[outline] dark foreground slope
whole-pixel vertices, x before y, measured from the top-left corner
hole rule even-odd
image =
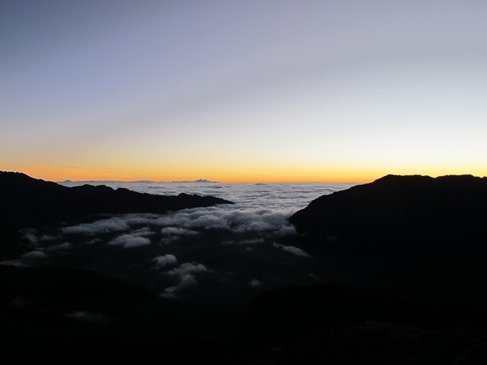
[[[196,306],[188,309],[160,299],[153,294],[126,282],[87,271],[56,268],[50,269],[28,268],[17,268],[0,265],[0,322],[3,334],[1,342],[3,362],[23,364],[43,362],[54,364],[151,364],[155,363],[180,364],[218,364],[219,344],[197,335],[197,328],[209,328],[208,314]]]
[[[321,258],[329,273],[326,284],[310,287],[288,287],[269,292],[254,300],[241,322],[242,338],[261,351],[257,357],[262,363],[405,364],[430,363],[455,364],[474,364],[487,363],[487,289],[487,179],[470,176],[447,176],[436,178],[421,176],[389,176],[370,183],[318,198],[290,218],[300,234],[301,244],[307,251]],[[273,348],[282,348],[276,353]]]

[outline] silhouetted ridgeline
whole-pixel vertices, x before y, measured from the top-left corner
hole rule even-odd
[[[176,196],[166,196],[135,192],[123,188],[113,189],[104,185],[100,186],[85,185],[74,187],[65,187],[55,183],[32,178],[22,173],[6,172],[0,172],[1,211],[10,226],[19,228],[26,225],[79,218],[92,213],[133,213],[137,212],[154,213],[162,213],[187,208],[212,206],[218,204],[231,204],[231,202],[215,197],[184,194]]]
[[[329,270],[328,284],[309,287],[289,287],[268,292],[255,299],[240,322],[241,340],[260,351],[259,359],[264,363],[400,364],[434,363],[449,364],[474,364],[487,363],[487,294],[485,290],[487,273],[487,179],[470,176],[447,176],[436,178],[421,176],[398,176],[388,175],[369,184],[362,185],[321,197],[311,202],[308,207],[294,214],[290,220],[301,234],[301,246],[320,259]],[[272,351],[276,348],[286,349],[280,352]]]
[[[32,178],[22,173],[12,172],[0,172],[0,237],[3,241],[0,248],[0,257],[6,255],[11,249],[15,250],[16,233],[19,229],[43,224],[82,220],[86,219],[89,214],[107,213],[111,214],[124,213],[161,213],[189,208],[212,206],[218,204],[233,204],[230,202],[216,197],[185,194],[174,196],[155,195],[144,193],[139,193],[122,188],[114,189],[103,185],[99,186],[85,185],[73,187],[66,187],[56,183]]]
[[[485,261],[487,256],[487,179],[470,176],[447,176],[435,178],[423,176],[396,176],[388,175],[369,184],[361,185],[314,200],[304,209],[293,215],[290,220],[303,235],[303,246],[323,257],[333,257],[339,265],[354,273],[355,277],[373,282],[387,283],[398,290],[410,290],[416,294],[442,301],[447,298],[466,304],[473,304],[465,298],[485,297],[485,293],[477,288],[487,276]]]
[[[299,232],[323,247],[327,246],[331,249],[341,250],[352,244],[354,253],[374,255],[378,250],[395,250],[418,248],[425,254],[437,243],[441,243],[443,250],[447,249],[445,241],[450,242],[458,248],[467,244],[482,246],[476,239],[482,239],[484,243],[487,231],[487,178],[480,178],[469,175],[457,176],[446,176],[435,178],[424,176],[399,176],[389,175],[368,184],[356,186],[344,191],[321,197],[311,202],[308,207],[294,214],[290,219]]]

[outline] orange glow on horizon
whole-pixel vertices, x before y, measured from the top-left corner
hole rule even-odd
[[[320,177],[319,174],[301,175],[296,175],[287,174],[272,176],[274,175],[264,175],[258,174],[245,176],[212,174],[208,175],[182,174],[182,175],[146,174],[142,175],[136,174],[101,173],[81,172],[74,173],[61,171],[47,172],[34,168],[19,170],[10,170],[24,173],[32,177],[49,181],[63,181],[67,180],[80,181],[89,181],[108,180],[129,182],[131,181],[146,180],[160,182],[183,181],[190,181],[202,179],[224,183],[294,183],[305,182],[328,183],[362,183],[374,180],[381,176],[368,177],[348,175],[345,176],[341,175],[337,176],[329,175]]]
[[[231,169],[208,169],[206,174],[201,168],[196,171],[170,170],[166,172],[154,169],[109,169],[56,166],[21,166],[16,168],[10,167],[1,169],[5,170],[22,172],[32,177],[50,181],[79,180],[79,181],[88,180],[92,181],[101,180],[131,181],[140,180],[147,180],[164,182],[175,181],[188,181],[203,179],[225,183],[284,183],[305,182],[328,183],[364,183],[373,181],[387,174],[410,175],[414,174],[436,176],[455,174],[471,174],[477,176],[486,176],[486,171],[477,170],[465,171],[458,169],[393,169],[337,168],[330,168],[316,169],[302,167],[284,168],[271,168],[267,167]]]

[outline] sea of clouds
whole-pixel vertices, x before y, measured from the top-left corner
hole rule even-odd
[[[141,192],[168,195],[191,193],[220,197],[231,201],[236,204],[189,209],[163,214],[130,214],[102,216],[90,221],[47,228],[42,231],[26,228],[21,232],[26,246],[25,253],[17,259],[3,262],[4,265],[25,266],[59,266],[91,270],[104,274],[136,282],[164,298],[175,300],[197,300],[209,303],[227,305],[266,290],[285,285],[313,283],[319,281],[323,271],[323,264],[307,252],[293,244],[297,234],[288,221],[289,216],[319,196],[348,188],[346,184],[324,184],[302,183],[278,184],[225,184],[208,182],[157,183],[153,182],[102,182],[114,188],[122,187]],[[81,182],[65,182],[65,186],[76,186]]]

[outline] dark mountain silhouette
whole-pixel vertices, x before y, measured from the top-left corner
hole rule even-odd
[[[348,271],[349,276],[380,286],[388,285],[409,295],[414,293],[428,299],[448,300],[466,305],[485,297],[484,291],[477,290],[487,276],[487,271],[484,263],[487,257],[487,179],[470,176],[446,176],[435,178],[423,176],[398,176],[388,175],[369,184],[361,185],[314,200],[309,206],[293,215],[290,219],[302,236],[302,244],[319,256],[331,258],[335,263]]]
[[[197,179],[195,180],[183,180],[169,181],[147,180],[132,180],[128,181],[110,180],[83,180],[79,181],[67,180],[60,181],[57,183],[64,184],[76,184],[80,185],[85,184],[97,185],[102,184],[108,184],[124,182],[127,183],[141,183],[145,184],[150,183],[219,183],[216,181],[205,179]]]
[[[31,178],[23,173],[0,172],[0,189],[2,196],[2,212],[10,219],[40,220],[61,219],[68,217],[91,213],[117,213],[140,212],[160,213],[195,207],[204,207],[219,204],[231,204],[231,202],[215,197],[184,194],[173,196],[154,195],[145,193],[139,193],[122,188],[114,189],[103,185],[99,186],[85,185],[74,187],[65,187],[55,183]]]
[[[365,259],[378,261],[378,265],[392,269],[399,264],[401,270],[405,264],[410,269],[414,266],[427,270],[448,269],[451,275],[463,265],[469,271],[478,267],[480,262],[487,254],[487,224],[487,179],[470,176],[447,176],[435,178],[423,176],[395,176],[389,175],[371,183],[358,186],[314,200],[304,209],[294,214],[290,220],[303,235],[303,244],[318,254],[363,261]]]
[[[103,185],[99,186],[85,185],[73,187],[66,187],[56,183],[32,178],[22,173],[10,172],[0,172],[0,229],[4,238],[2,247],[0,249],[0,255],[8,250],[7,246],[15,240],[17,229],[62,221],[73,221],[86,219],[91,214],[108,213],[112,214],[121,213],[161,213],[188,208],[212,206],[218,204],[233,204],[230,202],[216,197],[185,194],[174,196],[155,195],[135,192],[124,188],[114,189]]]
[[[214,181],[206,179],[197,179],[195,180],[191,180],[175,181],[172,182],[176,183],[219,183],[216,181]]]
[[[435,178],[424,176],[400,176],[388,175],[369,184],[362,185],[321,197],[313,201],[304,209],[294,214],[290,220],[300,232],[315,238],[321,238],[330,243],[343,240],[355,239],[381,241],[392,239],[406,240],[412,244],[418,240],[429,239],[439,240],[477,237],[479,233],[486,230],[485,220],[487,216],[487,178],[480,178],[469,175],[459,176],[446,176]],[[398,248],[396,243],[390,242],[390,247]]]
[[[300,234],[301,245],[309,252],[321,258],[332,274],[329,278],[336,283],[310,287],[289,287],[267,293],[254,300],[241,321],[242,335],[262,363],[366,363],[381,364],[412,363],[474,364],[487,362],[487,294],[484,288],[487,280],[487,179],[470,176],[447,176],[436,178],[424,176],[397,176],[389,175],[370,183],[318,198],[290,218]],[[277,347],[286,350],[277,355],[270,350]],[[259,333],[251,337],[252,328],[257,328]]]

